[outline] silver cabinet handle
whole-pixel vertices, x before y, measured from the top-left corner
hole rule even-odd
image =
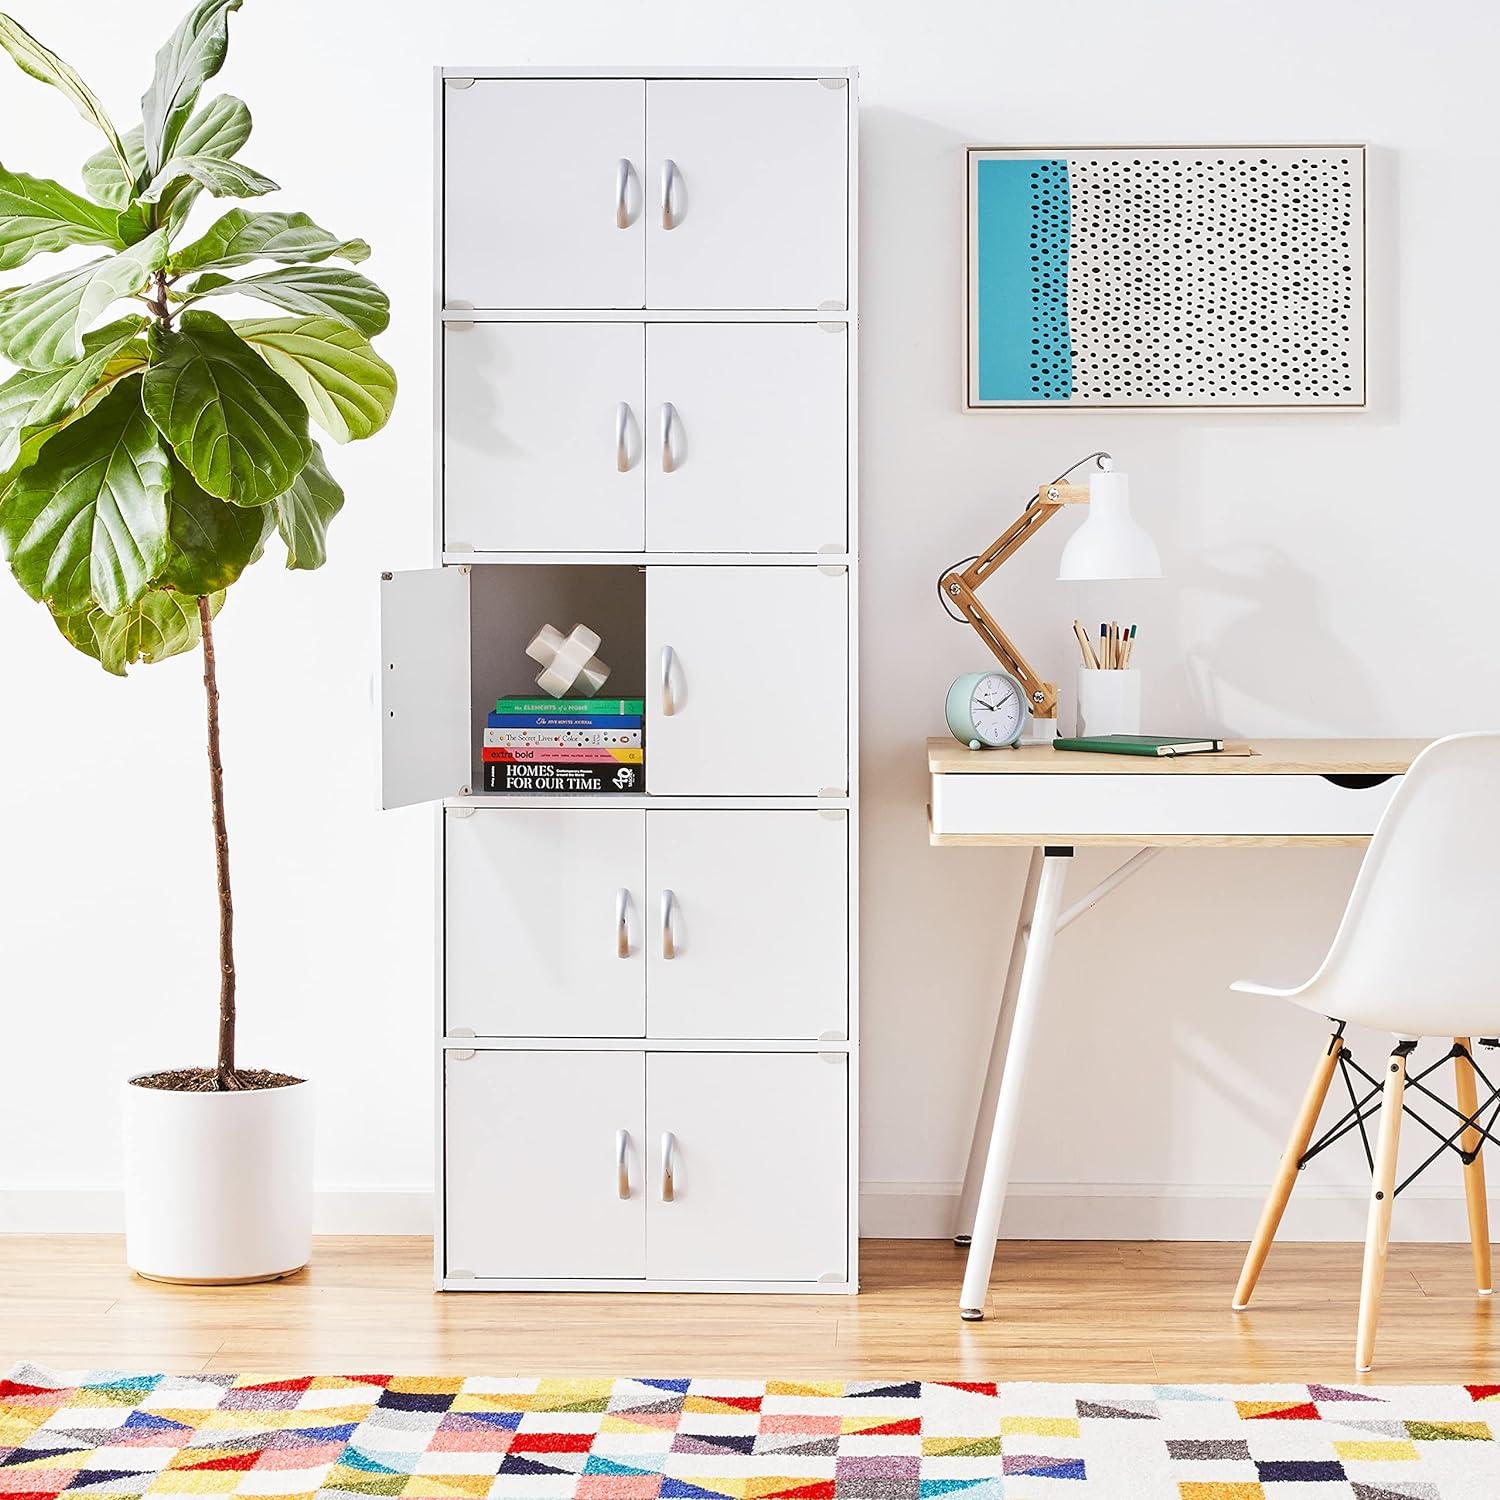
[[[632,412],[629,403],[623,401],[617,404],[615,427],[617,472],[627,473],[632,466],[629,439]]]
[[[629,900],[629,891],[621,887],[616,893],[616,957],[627,960],[631,954],[631,949],[628,918]]]
[[[630,1138],[628,1132],[621,1129],[616,1131],[615,1138],[617,1171],[616,1180],[617,1197],[622,1200],[628,1200],[631,1196],[628,1156]]]
[[[662,161],[661,194],[662,229],[671,230],[678,226],[674,203],[674,191],[678,177],[678,169],[675,161],[669,158]]]
[[[675,939],[673,927],[673,915],[676,897],[671,889],[663,889],[661,897],[661,924],[662,958],[669,961],[676,957]]]
[[[672,647],[663,645],[661,653],[661,678],[662,712],[665,717],[675,715],[676,707],[672,684],[672,673],[675,660],[675,654]]]
[[[677,467],[673,439],[677,418],[675,406],[669,402],[663,402],[661,410],[661,468],[664,473],[673,473]]]
[[[633,170],[631,162],[625,158],[620,158],[617,165],[615,222],[618,229],[627,229],[631,226],[632,220],[629,205],[629,185]]]
[[[662,1162],[661,1191],[661,1202],[671,1202],[675,1200],[675,1158],[676,1143],[674,1135],[670,1132],[665,1132],[661,1139]]]

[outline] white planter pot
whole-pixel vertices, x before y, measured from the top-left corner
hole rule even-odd
[[[227,1092],[176,1092],[127,1084],[123,1086],[124,1148],[127,1262],[141,1276],[170,1281],[221,1283],[266,1280],[293,1272],[309,1262],[311,1248],[314,1118],[312,1085],[306,1081],[283,1087]]]

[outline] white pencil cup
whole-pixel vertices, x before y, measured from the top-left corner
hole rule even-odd
[[[1141,685],[1139,669],[1098,669],[1080,668],[1078,672],[1076,732],[1079,737],[1118,734],[1139,734],[1141,730]]]

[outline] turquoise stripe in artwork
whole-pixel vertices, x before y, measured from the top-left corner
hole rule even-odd
[[[976,200],[977,228],[976,266],[977,280],[978,398],[981,402],[1067,400],[1073,395],[1067,293],[1070,222],[1070,199],[1067,163],[1060,159],[984,159],[977,163]]]

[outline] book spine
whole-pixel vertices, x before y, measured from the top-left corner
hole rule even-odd
[[[587,729],[591,728],[640,729],[642,725],[642,715],[574,714],[569,715],[520,713],[516,714],[490,713],[485,727],[492,729]]]
[[[1065,741],[1060,739],[1054,742],[1054,749],[1060,751],[1076,751],[1088,753],[1121,754],[1157,758],[1162,753],[1157,746],[1129,745],[1120,745],[1098,742]]]
[[[643,751],[637,748],[525,746],[509,746],[495,747],[485,746],[481,753],[483,763],[527,763],[534,764],[557,763],[582,764],[643,764]]]
[[[497,699],[494,712],[501,714],[576,714],[643,715],[644,699],[615,699],[611,698],[591,699],[571,698],[559,699],[504,697]]]
[[[486,729],[483,733],[484,747],[525,746],[607,747],[638,748],[642,745],[642,730],[592,729]]]
[[[638,766],[594,764],[487,762],[482,765],[484,791],[489,792],[557,794],[602,794],[639,792],[643,790],[643,775]]]

